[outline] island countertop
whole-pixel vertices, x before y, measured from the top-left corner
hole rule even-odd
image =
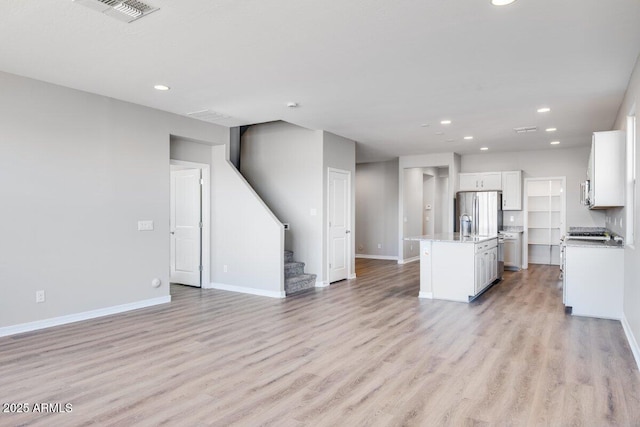
[[[472,236],[464,237],[459,234],[461,233],[436,233],[431,235],[413,236],[404,238],[404,240],[415,241],[431,241],[444,242],[467,243],[479,243],[487,241],[493,239],[497,238],[497,235],[487,236]]]

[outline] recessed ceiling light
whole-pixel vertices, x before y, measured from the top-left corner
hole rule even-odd
[[[419,126],[423,127],[429,127],[430,125],[426,123],[424,123]]]
[[[548,107],[542,107],[537,110],[538,113],[545,113],[550,111],[551,109]]]
[[[444,135],[444,132],[438,131],[440,132],[435,132],[435,135],[442,136],[440,135]]]
[[[292,108],[296,108],[298,107],[298,103],[294,102],[288,102],[287,105],[287,107]]]
[[[166,91],[170,90],[170,87],[160,84],[156,84],[158,85],[154,85],[154,89],[161,91]]]
[[[464,139],[467,140],[472,140],[473,138],[473,136],[464,136]]]
[[[559,145],[560,143],[560,141],[554,141],[550,142],[550,145]]]
[[[451,120],[442,120],[440,123],[444,125],[446,125],[451,124]]]
[[[514,0],[491,0],[491,4],[495,6],[503,6],[508,5],[516,1]]]
[[[481,147],[480,150],[483,151],[487,151],[488,149],[488,147]]]
[[[547,127],[546,132],[554,132],[558,129],[554,128],[548,128]]]
[[[454,140],[452,139],[447,139],[446,142],[454,142]]]

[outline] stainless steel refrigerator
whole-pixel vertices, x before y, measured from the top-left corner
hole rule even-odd
[[[455,212],[455,231],[466,234],[482,236],[497,236],[502,227],[503,222],[502,209],[502,191],[482,191],[478,192],[470,191],[456,193]]]

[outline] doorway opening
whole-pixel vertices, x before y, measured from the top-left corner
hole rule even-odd
[[[175,284],[202,287],[210,284],[210,212],[209,208],[210,182],[210,166],[206,164],[175,160],[170,160],[170,167],[171,181],[170,205],[170,283]]]
[[[425,167],[405,168],[403,172],[403,195],[402,199],[403,213],[402,223],[403,255],[402,263],[419,260],[419,244],[413,241],[404,241],[405,237],[424,235],[434,235],[440,233],[445,233],[449,231],[449,218],[452,214],[449,198],[449,166],[440,166],[436,167]]]

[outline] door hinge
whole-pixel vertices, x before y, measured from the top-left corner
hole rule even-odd
[[[200,184],[201,186],[205,183],[204,182],[203,178],[200,178]]]
[[[203,228],[203,222],[200,222],[199,224],[199,228]]]
[[[203,267],[201,264],[199,267],[199,271],[202,272],[203,271]]]
[[[332,268],[332,264],[330,262],[329,267],[330,268]]]

